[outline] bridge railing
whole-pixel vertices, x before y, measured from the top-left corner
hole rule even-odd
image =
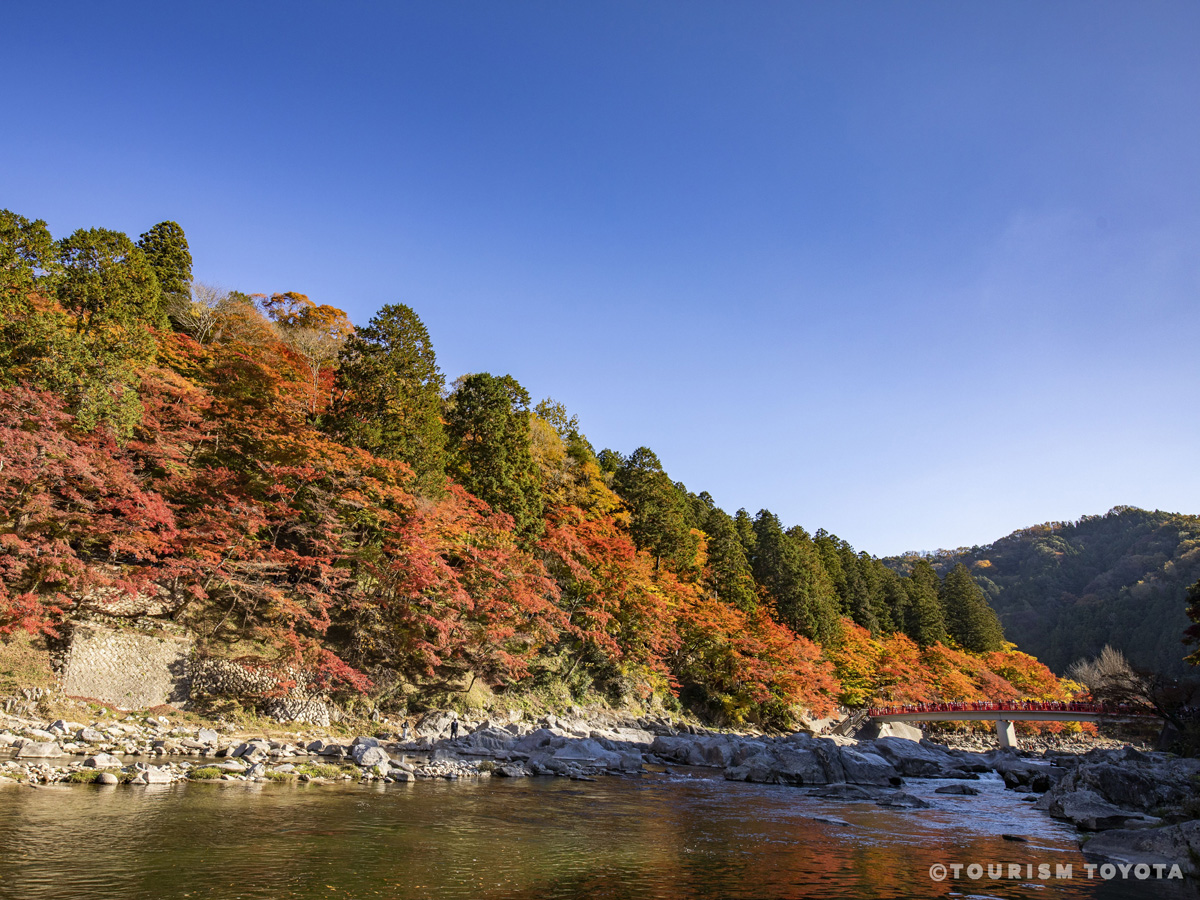
[[[869,717],[902,714],[965,712],[969,713],[992,712],[1054,712],[1087,713],[1102,715],[1125,716],[1154,715],[1148,709],[1127,704],[1110,704],[1076,701],[961,701],[940,703],[894,705],[868,708],[867,713]]]

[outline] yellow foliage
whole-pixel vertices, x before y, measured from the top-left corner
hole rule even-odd
[[[537,415],[530,415],[530,449],[541,478],[543,494],[549,507],[577,507],[595,515],[618,515],[624,509],[621,501],[606,484],[602,472],[593,458],[581,462],[568,453],[565,443],[552,425]]]

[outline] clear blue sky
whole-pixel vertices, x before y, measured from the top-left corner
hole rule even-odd
[[[987,542],[1023,525],[1102,512],[1118,503],[1200,513],[1200,3],[431,2],[421,3],[10,3],[4,13],[7,86],[0,153],[0,205],[47,221],[55,235],[97,225],[137,234],[168,218],[186,228],[198,279],[248,292],[301,291],[364,322],[385,302],[409,303],[429,326],[443,371],[511,373],[535,396],[564,401],[597,447],[654,448],[672,476],[729,509],[770,507],[788,524],[827,528],[873,554]]]

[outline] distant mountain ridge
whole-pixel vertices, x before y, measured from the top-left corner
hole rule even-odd
[[[1060,674],[1076,659],[1095,655],[1107,643],[1124,652],[1134,666],[1174,675],[1197,674],[1184,660],[1185,593],[1200,577],[1200,516],[1118,506],[1103,515],[1085,516],[1074,522],[1050,522],[1020,530],[988,545],[887,558],[884,563],[903,572],[917,557],[925,557],[942,575],[960,561],[967,565],[1001,620],[1007,638]]]

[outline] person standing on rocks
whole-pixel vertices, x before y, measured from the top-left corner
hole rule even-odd
[[[459,724],[457,720],[452,720],[450,728],[450,735],[452,741],[456,740],[458,736]]]

